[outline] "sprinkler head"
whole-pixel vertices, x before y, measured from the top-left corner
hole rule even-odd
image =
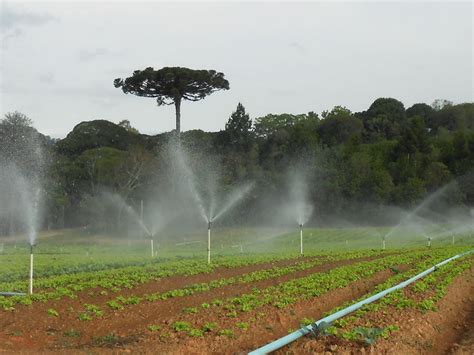
[[[208,222],[208,228],[210,231],[211,228],[212,222],[210,219]]]
[[[303,227],[303,224],[301,223],[300,222],[299,226],[302,230]]]

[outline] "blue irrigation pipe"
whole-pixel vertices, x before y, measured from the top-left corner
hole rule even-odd
[[[437,264],[436,265],[397,285],[387,289],[367,298],[339,311],[317,321],[294,332],[287,335],[253,351],[248,354],[253,355],[267,354],[273,352],[307,334],[317,331],[319,326],[322,324],[328,324],[348,314],[357,310],[363,306],[379,299],[390,293],[403,288],[412,283],[436,270],[438,268],[454,260],[471,253],[474,252],[473,250],[456,255]]]
[[[27,293],[13,292],[0,292],[0,296],[25,296],[26,294]]]

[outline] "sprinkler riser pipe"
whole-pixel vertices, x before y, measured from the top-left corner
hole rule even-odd
[[[33,279],[34,261],[33,246],[30,246],[30,261],[29,280],[29,287],[28,292],[30,295],[33,294]]]
[[[210,227],[211,225],[209,221],[208,235],[208,239],[207,256],[207,260],[208,264],[210,264],[211,256],[211,231]]]
[[[151,255],[153,259],[154,256],[154,243],[153,239],[150,239],[151,249]]]
[[[303,230],[301,227],[300,232],[300,254],[303,255]]]
[[[385,250],[386,248],[386,243],[385,239],[383,239],[382,248],[382,250]]]

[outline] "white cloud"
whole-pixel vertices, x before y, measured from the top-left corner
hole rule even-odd
[[[24,33],[26,28],[41,26],[50,22],[57,21],[57,18],[45,13],[38,13],[30,11],[18,6],[11,6],[8,2],[2,1],[0,5],[0,31],[3,42],[21,35]]]

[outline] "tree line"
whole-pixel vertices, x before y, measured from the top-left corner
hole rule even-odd
[[[239,208],[241,219],[249,216],[263,196],[282,194],[288,170],[303,165],[308,174],[310,200],[315,207],[313,220],[323,224],[333,216],[344,216],[347,220],[365,218],[369,221],[383,223],[379,206],[397,206],[403,208],[412,208],[429,195],[451,181],[456,180],[455,187],[445,198],[447,204],[464,208],[474,208],[474,103],[454,104],[445,100],[438,100],[431,104],[419,103],[407,108],[395,98],[378,98],[363,112],[352,112],[341,105],[320,113],[311,112],[299,114],[270,114],[252,119],[241,102],[227,119],[224,130],[216,132],[193,130],[181,133],[181,144],[192,156],[195,165],[211,157],[219,161],[224,185],[231,186],[243,181],[255,181],[255,187],[250,198]],[[176,131],[153,135],[141,134],[126,120],[117,124],[104,120],[85,121],[77,125],[64,139],[54,140],[36,131],[28,117],[18,112],[7,113],[0,123],[0,149],[2,161],[13,160],[30,175],[39,170],[37,158],[32,163],[31,140],[42,147],[43,186],[45,199],[44,227],[54,228],[94,225],[94,198],[105,189],[118,194],[132,206],[138,206],[141,200],[148,200],[151,191],[168,179],[170,164],[164,153]]]

